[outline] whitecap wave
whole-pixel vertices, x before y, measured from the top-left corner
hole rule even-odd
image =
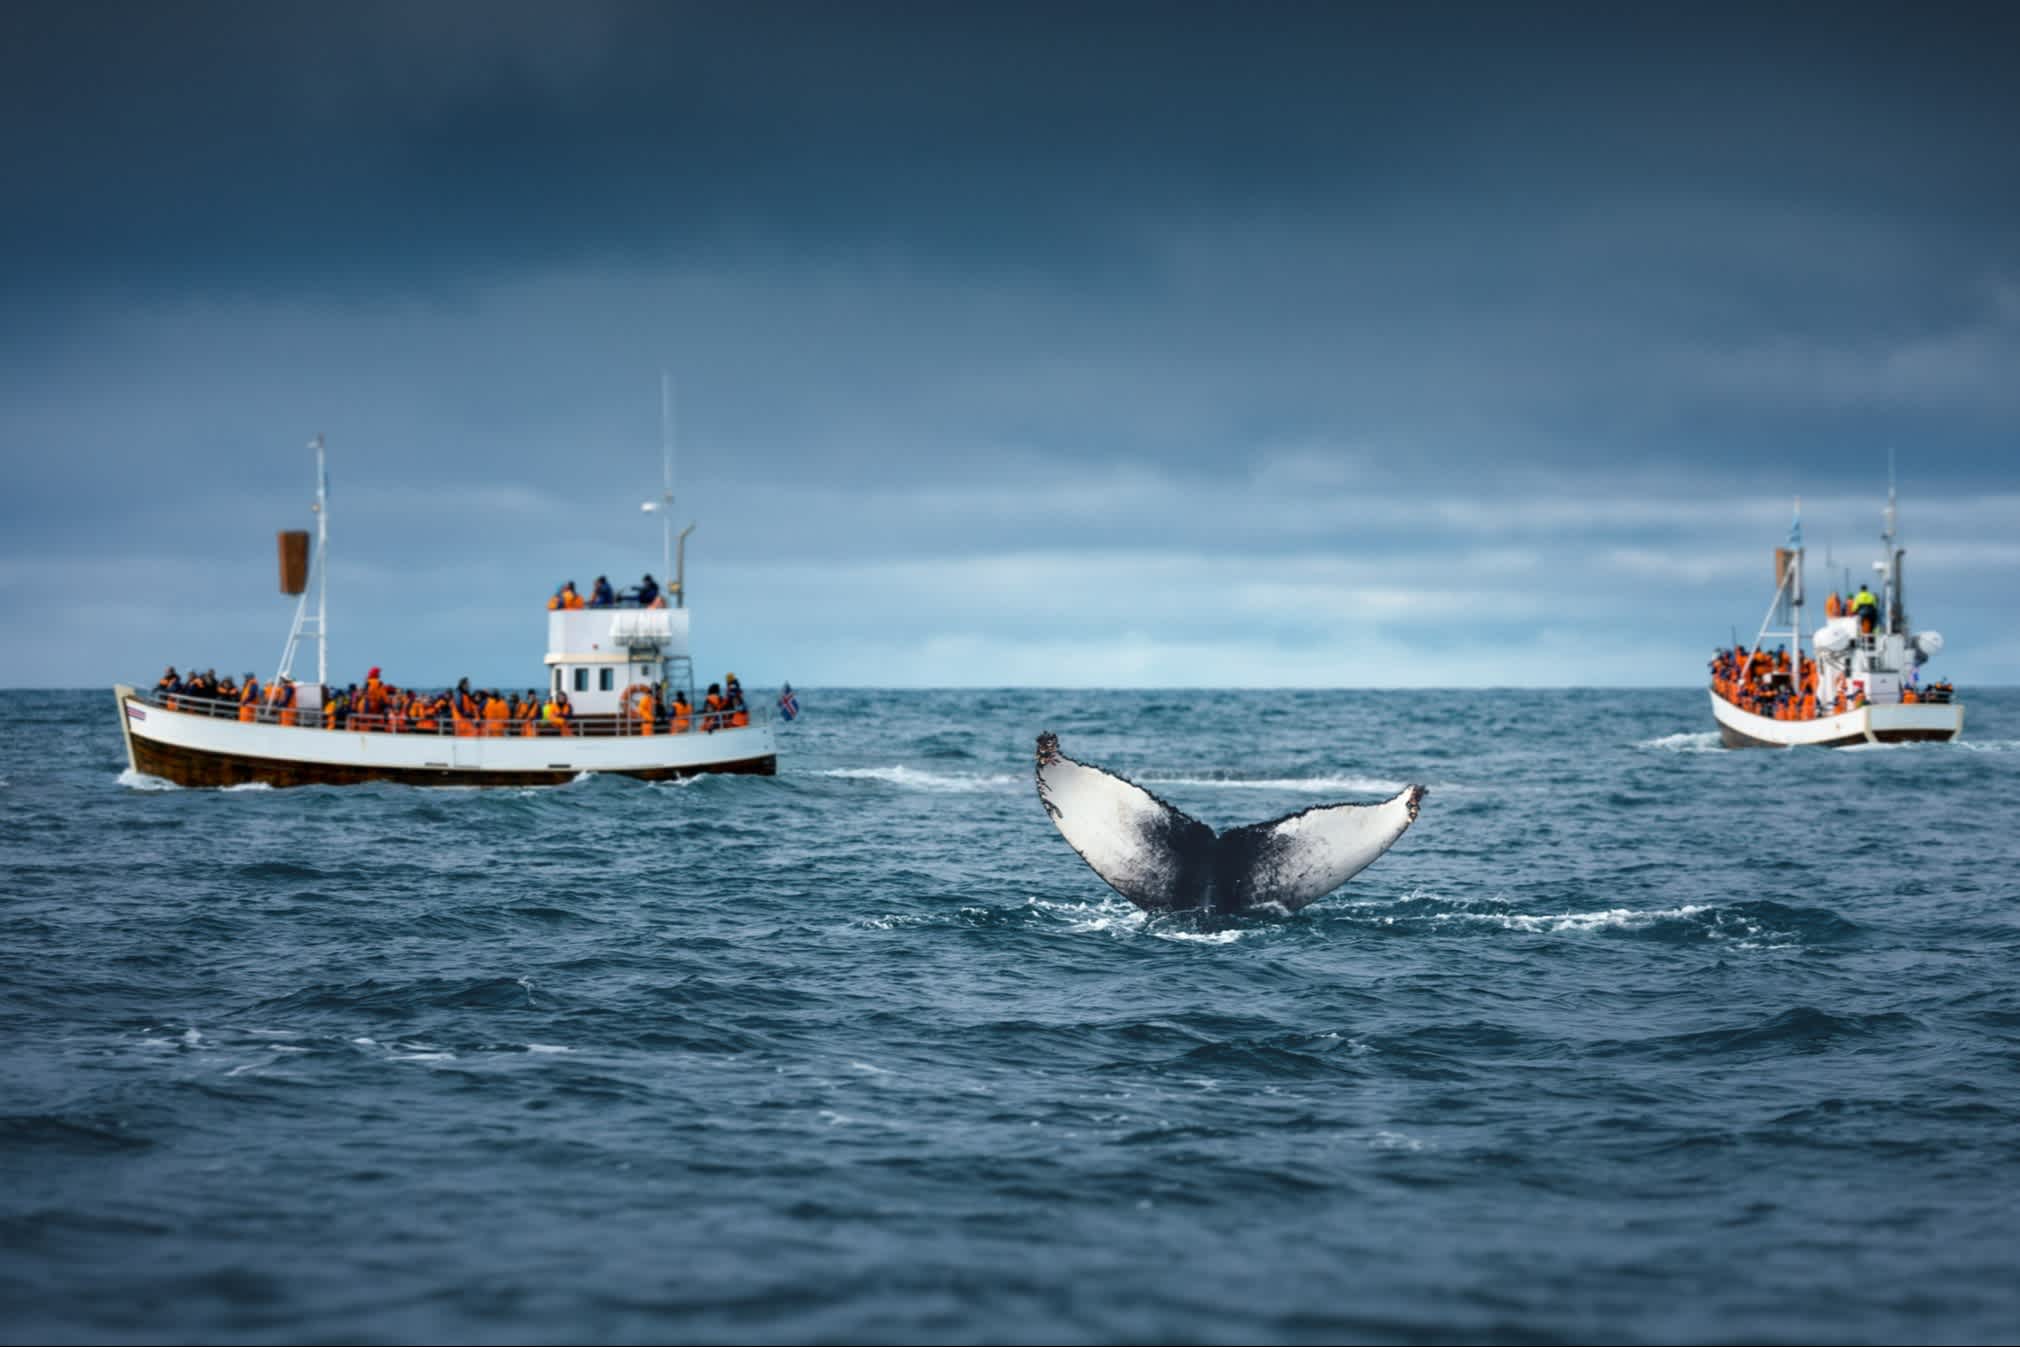
[[[1637,743],[1637,748],[1686,753],[1723,751],[1721,736],[1715,731],[1680,732]]]
[[[833,778],[877,781],[908,789],[937,792],[971,793],[1002,790],[1020,784],[1025,778],[1004,774],[980,775],[964,775],[937,773],[900,765],[874,767],[823,769],[813,774]]]
[[[1661,921],[1687,919],[1712,910],[1709,905],[1687,904],[1676,908],[1649,910],[1619,908],[1587,913],[1527,914],[1503,912],[1463,912],[1436,914],[1431,918],[1434,922],[1490,925],[1504,929],[1536,933],[1582,932],[1606,929],[1640,929]]]
[[[1173,786],[1208,789],[1272,791],[1286,793],[1337,794],[1353,793],[1391,797],[1411,784],[1403,781],[1359,776],[1337,775],[1333,776],[1250,778],[1198,776],[1144,776],[1135,779],[1145,786]],[[1453,787],[1434,784],[1429,788],[1435,792],[1449,792]]]
[[[258,792],[270,791],[275,788],[268,782],[245,782],[219,788],[221,793]]]
[[[116,783],[131,789],[146,791],[164,791],[182,789],[177,784],[155,776],[139,772],[130,768],[121,771],[116,778]]]

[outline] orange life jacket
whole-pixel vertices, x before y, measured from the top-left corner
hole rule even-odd
[[[750,721],[747,709],[740,707],[730,715],[730,726],[735,727],[744,727],[749,725]]]
[[[691,727],[692,706],[682,697],[677,694],[672,701],[671,712],[670,733],[677,734],[688,732]]]
[[[504,699],[494,697],[486,705],[483,712],[484,724],[484,734],[488,737],[501,737],[504,732],[504,724],[509,714],[509,709]]]

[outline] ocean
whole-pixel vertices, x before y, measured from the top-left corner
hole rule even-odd
[[[781,729],[780,776],[486,791],[399,788],[178,790],[127,775],[110,690],[5,693],[0,735],[0,1334],[5,1341],[1799,1341],[2015,1341],[2020,1315],[2020,691],[1969,691],[1965,742],[1844,752],[1720,751],[1703,692],[801,691],[802,719]],[[1070,756],[1118,770],[1216,827],[1429,784],[1418,823],[1373,867],[1296,917],[1213,923],[1145,916],[1105,888],[1050,825],[1032,787],[1033,736],[1050,727]]]

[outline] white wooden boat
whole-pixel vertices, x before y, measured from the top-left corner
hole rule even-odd
[[[739,715],[693,713],[683,724],[666,713],[677,690],[695,704],[683,573],[653,607],[615,606],[547,611],[546,695],[565,693],[573,711],[567,721],[414,719],[368,714],[329,699],[325,634],[328,501],[322,443],[318,436],[317,540],[311,568],[318,579],[316,610],[309,612],[307,568],[291,567],[283,535],[283,592],[300,595],[295,621],[276,679],[293,684],[292,706],[208,699],[121,684],[114,688],[129,763],[134,771],[185,786],[353,784],[378,780],[435,786],[516,786],[566,783],[586,772],[607,772],[655,781],[709,772],[774,774],[777,742],[769,705],[750,705]],[[317,643],[317,681],[294,681],[292,665],[305,636]],[[666,493],[657,504],[666,523],[668,561],[672,555],[670,467]],[[654,716],[641,717],[642,693],[650,693]]]

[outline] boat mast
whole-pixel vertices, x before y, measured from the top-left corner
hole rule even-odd
[[[303,589],[282,657],[275,676],[276,681],[293,677],[292,668],[300,641],[310,621],[314,623],[314,634],[318,647],[318,685],[327,685],[327,657],[326,634],[328,489],[324,437],[319,433],[308,445],[316,451],[317,489],[312,511],[317,516],[317,541],[312,563],[318,586],[318,606],[313,620],[307,614],[307,588]]]
[[[317,496],[314,508],[318,523],[316,566],[318,581],[317,643],[318,647],[318,685],[327,686],[327,556],[328,492],[324,436],[319,432],[314,441],[317,458]]]
[[[662,584],[670,584],[673,579],[672,543],[673,463],[674,444],[672,390],[670,375],[662,371],[662,438],[663,484],[660,508],[663,542]]]
[[[1794,500],[1794,511],[1790,534],[1790,547],[1793,554],[1790,560],[1791,574],[1789,579],[1792,607],[1791,633],[1794,650],[1793,668],[1796,672],[1797,691],[1800,693],[1804,626],[1802,614],[1804,603],[1803,581],[1804,557],[1800,519],[1800,496]]]
[[[1890,446],[1889,454],[1888,499],[1883,515],[1883,588],[1882,605],[1886,624],[1885,631],[1887,635],[1895,635],[1901,602],[1899,587],[1896,544],[1897,538],[1897,510],[1894,451]]]

